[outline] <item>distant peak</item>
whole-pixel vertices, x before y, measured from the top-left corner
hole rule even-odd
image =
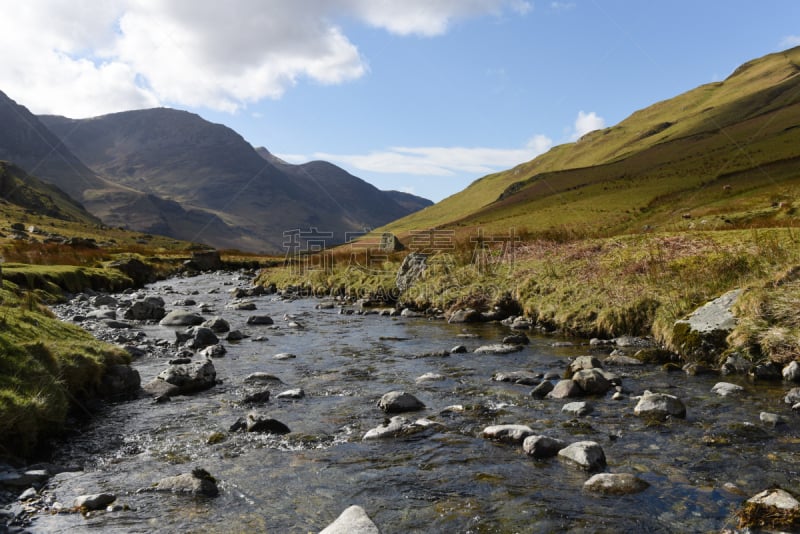
[[[262,146],[263,147],[255,147],[255,151],[263,158],[273,164],[289,165],[291,164],[285,161],[271,153],[268,149]]]

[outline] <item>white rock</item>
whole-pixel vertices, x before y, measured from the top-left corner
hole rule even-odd
[[[719,382],[712,387],[711,392],[724,397],[729,396],[733,396],[738,395],[744,392],[744,387],[735,384],[724,382]]]
[[[381,534],[379,529],[360,506],[354,505],[342,512],[338,518],[318,534]]]
[[[490,439],[506,442],[515,443],[522,443],[526,438],[535,434],[535,431],[526,425],[505,424],[503,425],[494,425],[486,427],[482,433],[483,437]]]
[[[621,495],[637,493],[642,491],[649,487],[649,483],[631,474],[621,474],[599,473],[594,475],[584,483],[584,489],[588,491],[610,495]]]
[[[587,471],[596,471],[602,469],[606,466],[606,458],[603,449],[598,443],[591,441],[581,441],[569,445],[558,452],[558,457],[567,462],[575,465]]]

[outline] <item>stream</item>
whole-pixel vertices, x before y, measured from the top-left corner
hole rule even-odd
[[[282,299],[275,295],[252,297],[258,311],[227,310],[231,288],[249,286],[251,280],[239,274],[221,272],[188,278],[177,278],[147,286],[140,293],[162,296],[170,311],[178,300],[190,297],[215,309],[206,316],[219,315],[250,337],[238,342],[221,341],[228,354],[213,360],[220,383],[211,389],[158,404],[149,396],[109,405],[57,447],[52,462],[83,467],[51,478],[43,493],[68,507],[78,495],[113,492],[122,509],[89,513],[38,514],[28,527],[29,532],[221,533],[244,532],[309,533],[323,529],[351,504],[361,505],[383,533],[717,532],[736,525],[734,514],[745,499],[775,484],[800,495],[800,424],[783,398],[790,385],[779,382],[757,383],[742,376],[690,376],[651,365],[609,368],[623,378],[624,398],[590,397],[594,412],[579,418],[560,412],[567,400],[532,398],[529,386],[490,380],[496,371],[564,372],[570,357],[591,354],[604,357],[584,342],[528,333],[532,342],[514,354],[475,354],[476,347],[494,343],[515,332],[500,324],[454,325],[441,320],[340,313],[339,307],[317,310],[317,299]],[[591,476],[554,458],[534,461],[517,445],[490,441],[480,435],[486,426],[504,423],[526,424],[538,432],[570,442],[591,440],[601,444],[608,462],[606,472],[635,474],[651,486],[633,495],[605,496],[584,491],[583,483]],[[364,434],[387,419],[375,403],[392,389],[410,392],[427,405],[423,411],[405,415],[410,419],[425,417],[439,424],[412,436],[362,441]],[[137,491],[167,476],[188,472],[201,466],[217,479],[221,494],[213,498]],[[634,416],[635,397],[648,389],[678,396],[687,406],[687,418],[655,423]],[[283,436],[227,431],[233,423],[253,409],[286,424],[292,432]],[[284,383],[270,386],[272,399],[256,408],[241,405],[245,377],[256,371],[274,374]],[[144,356],[133,361],[145,384],[161,372],[177,349],[165,349],[166,357]],[[147,323],[136,327],[151,341],[174,342],[176,329]],[[746,388],[740,397],[721,397],[710,390],[719,381],[733,382]],[[779,413],[788,423],[772,428],[759,423],[760,412]],[[248,316],[266,313],[276,321],[272,326],[246,325]],[[302,387],[304,399],[275,399],[277,392]],[[441,354],[459,343],[467,347],[466,354]],[[444,375],[441,380],[417,382],[426,372]],[[293,353],[297,358],[276,361],[277,353]],[[291,316],[302,328],[291,327],[283,316]],[[69,312],[67,305],[55,309],[60,316]],[[444,408],[462,404],[461,412]],[[208,440],[217,431],[222,441]]]

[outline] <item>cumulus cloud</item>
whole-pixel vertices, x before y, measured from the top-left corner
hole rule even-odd
[[[578,114],[573,126],[573,132],[570,138],[573,142],[579,139],[584,135],[592,131],[604,128],[605,126],[605,120],[594,112],[587,113],[581,110]]]
[[[787,36],[782,39],[781,44],[781,48],[789,48],[797,46],[800,46],[800,35],[790,35],[792,36]]]
[[[509,149],[478,147],[393,147],[387,150],[360,155],[347,155],[324,153],[315,153],[311,159],[321,159],[338,163],[361,171],[379,173],[388,173],[445,177],[463,174],[478,176],[509,168],[538,156],[552,147],[552,140],[543,135],[536,135],[521,148]]]
[[[0,72],[0,88],[37,113],[59,113],[78,118],[120,110],[165,105],[184,105],[233,112],[263,98],[278,98],[303,78],[320,84],[339,84],[364,76],[368,67],[358,48],[335,21],[351,19],[400,35],[440,36],[456,19],[507,12],[526,13],[532,6],[524,0],[298,0],[230,0],[222,3],[215,0],[111,0],[103,2],[65,2],[57,0],[31,0],[7,3],[0,18],[0,49],[6,50]]]

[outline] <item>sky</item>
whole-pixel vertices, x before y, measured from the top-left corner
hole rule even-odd
[[[410,192],[437,201],[461,190],[477,178],[530,160],[553,146],[574,141],[587,132],[618,123],[633,112],[706,83],[724,80],[740,63],[800,44],[800,0],[231,0],[0,0],[0,90],[33,112],[81,118],[128,110],[164,106],[191,111],[210,121],[230,126],[251,143],[295,164],[323,158],[380,188]]]

